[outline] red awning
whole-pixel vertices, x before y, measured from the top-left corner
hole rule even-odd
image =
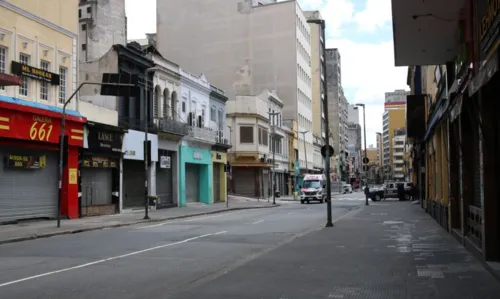
[[[23,81],[22,80],[21,78],[14,75],[7,74],[3,73],[0,73],[0,86],[17,86],[21,85]]]

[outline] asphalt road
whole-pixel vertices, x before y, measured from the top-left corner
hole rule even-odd
[[[277,208],[239,211],[161,223],[120,228],[36,240],[0,246],[0,299],[69,298],[73,299],[86,298],[98,299],[120,298],[173,298],[197,289],[201,285],[239,268],[249,261],[272,251],[276,251],[283,245],[310,232],[324,227],[326,220],[326,204],[303,204],[292,202]],[[333,200],[333,220],[338,219],[362,203],[362,194],[353,193],[345,197],[359,199]]]

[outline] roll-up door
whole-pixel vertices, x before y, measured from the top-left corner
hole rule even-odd
[[[127,208],[143,206],[145,202],[144,193],[145,176],[144,163],[143,161],[129,160],[123,160],[123,204],[124,208]]]
[[[233,167],[232,172],[232,178],[234,185],[234,194],[236,195],[252,197],[258,196],[259,194],[258,190],[255,190],[255,168],[245,167]]]
[[[221,177],[220,172],[222,164],[216,163],[214,163],[213,166],[213,196],[214,202],[218,202],[221,201],[220,193],[221,189]]]
[[[58,191],[57,174],[58,156],[56,152],[44,151],[32,149],[11,148],[5,146],[1,146],[0,155],[0,223],[15,220],[37,218],[55,218],[57,214],[57,207]],[[29,160],[29,165],[40,165],[41,167],[36,169],[32,168],[13,168],[7,167],[9,154],[25,160]],[[31,164],[34,160],[36,164]]]
[[[185,182],[186,186],[186,202],[199,202],[200,197],[199,188],[200,181],[199,178],[200,167],[196,164],[186,163],[185,166],[186,178]]]
[[[112,169],[106,168],[82,168],[81,176],[82,182],[82,210],[86,207],[102,205],[112,205]]]
[[[172,163],[165,168],[160,168],[160,162],[157,162],[156,171],[156,194],[159,198],[158,206],[170,206],[174,204],[173,181],[173,176]],[[172,162],[172,156],[170,152],[167,156],[169,156]]]

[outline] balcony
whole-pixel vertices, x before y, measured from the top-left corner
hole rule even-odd
[[[181,136],[185,136],[189,134],[189,126],[186,124],[175,120],[171,118],[161,118],[154,121],[158,124],[158,130],[165,133],[177,135]]]
[[[207,128],[203,128],[191,126],[188,126],[188,132],[187,136],[196,141],[207,143],[212,145],[216,143],[217,132]]]
[[[215,143],[214,147],[220,147],[226,149],[228,149],[232,147],[231,143],[230,142],[226,137],[225,139],[224,132],[222,131],[216,131],[215,139]]]
[[[140,131],[145,131],[145,122],[146,121],[135,118],[127,117],[119,117],[118,122],[118,126],[125,129],[128,129]],[[151,119],[150,122],[146,125],[148,125],[148,132],[151,133],[156,134],[158,131],[158,125],[154,122]]]

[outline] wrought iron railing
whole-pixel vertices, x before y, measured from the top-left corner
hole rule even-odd
[[[127,129],[142,131],[144,131],[146,122],[142,120],[134,118],[126,117],[119,117],[118,122],[119,127]],[[152,120],[151,119],[148,123],[148,132],[152,133],[156,133],[158,130],[158,125]]]
[[[163,132],[175,134],[185,136],[189,134],[189,126],[185,123],[180,122],[175,120],[172,118],[160,118],[162,119],[158,119],[158,129]]]
[[[188,136],[196,140],[213,144],[215,143],[217,132],[207,128],[201,128],[192,126],[188,126],[189,130]]]

